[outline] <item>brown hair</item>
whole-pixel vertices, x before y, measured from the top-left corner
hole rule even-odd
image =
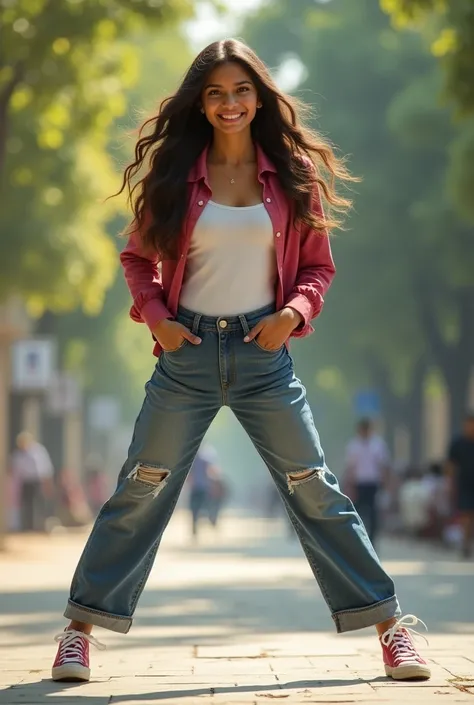
[[[141,127],[133,161],[125,170],[120,193],[127,187],[135,218],[128,232],[135,229],[141,233],[145,245],[155,249],[164,257],[174,258],[187,207],[187,175],[201,152],[212,140],[213,128],[200,110],[201,95],[208,75],[218,66],[226,62],[237,62],[247,71],[255,85],[262,107],[257,113],[251,125],[252,136],[275,166],[283,190],[294,205],[295,220],[308,225],[317,230],[329,230],[340,225],[337,215],[346,211],[351,205],[349,200],[336,194],[335,180],[355,181],[346,168],[343,160],[336,156],[331,146],[313,131],[302,124],[299,117],[304,108],[296,99],[285,95],[277,87],[267,67],[248,46],[234,38],[212,43],[196,57],[175,94],[162,102],[158,115],[147,120]],[[327,202],[326,212],[324,216],[312,207],[311,200],[316,184]],[[135,179],[147,167],[146,173],[134,184]]]

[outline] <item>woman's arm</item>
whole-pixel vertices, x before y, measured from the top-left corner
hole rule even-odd
[[[139,231],[135,229],[131,232],[126,246],[120,255],[120,259],[124,272],[125,278],[133,299],[133,304],[130,310],[130,317],[137,322],[144,322],[152,331],[159,322],[172,317],[166,306],[162,282],[160,259],[157,252],[151,252],[144,247]]]
[[[299,268],[296,283],[285,305],[295,309],[302,317],[303,321],[295,331],[296,336],[306,333],[305,329],[310,325],[310,321],[316,317],[321,311],[324,303],[324,297],[334,277],[336,271],[331,251],[329,237],[326,232],[315,231],[310,227],[306,225],[302,227],[299,258]],[[316,184],[312,199],[312,211],[320,216],[324,215],[318,186]]]

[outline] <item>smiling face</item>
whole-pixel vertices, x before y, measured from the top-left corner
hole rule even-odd
[[[229,62],[219,66],[211,72],[205,84],[201,99],[203,109],[208,120],[215,129],[225,133],[236,133],[248,128],[255,116],[259,104],[256,88],[249,74],[239,63]]]

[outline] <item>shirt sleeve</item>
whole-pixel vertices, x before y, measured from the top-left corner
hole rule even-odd
[[[150,251],[144,247],[143,241],[139,231],[135,228],[131,232],[126,246],[120,255],[120,259],[127,284],[133,299],[133,304],[130,310],[130,317],[137,322],[144,322],[152,330],[162,320],[173,317],[166,306],[162,282],[161,266],[161,259],[156,251]]]
[[[325,295],[330,286],[336,271],[332,255],[328,233],[324,231],[317,231],[308,226],[304,225],[301,232],[299,259],[299,267],[295,285],[285,305],[294,309],[301,315],[303,320],[294,333],[295,337],[305,335],[312,319],[318,316],[322,309]],[[319,216],[324,215],[318,184],[313,191],[311,206],[313,212]]]

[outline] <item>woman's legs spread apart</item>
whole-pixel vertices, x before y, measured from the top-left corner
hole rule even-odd
[[[391,619],[400,613],[393,582],[383,569],[371,544],[364,526],[351,501],[341,493],[337,480],[326,466],[323,453],[303,385],[294,375],[292,361],[285,348],[276,353],[260,351],[250,343],[246,350],[236,355],[238,360],[236,382],[232,390],[230,405],[268,467],[279,490],[312,569],[318,581],[339,632],[347,631],[381,623]]]
[[[125,634],[131,626],[133,613],[152,566],[161,538],[173,511],[188,472],[200,444],[220,405],[218,390],[212,388],[210,364],[206,365],[205,340],[197,349],[188,344],[175,353],[163,355],[147,388],[146,398],[137,420],[128,458],[120,474],[116,491],[105,504],[98,516],[73,578],[70,599],[64,615],[77,622],[99,625]]]

